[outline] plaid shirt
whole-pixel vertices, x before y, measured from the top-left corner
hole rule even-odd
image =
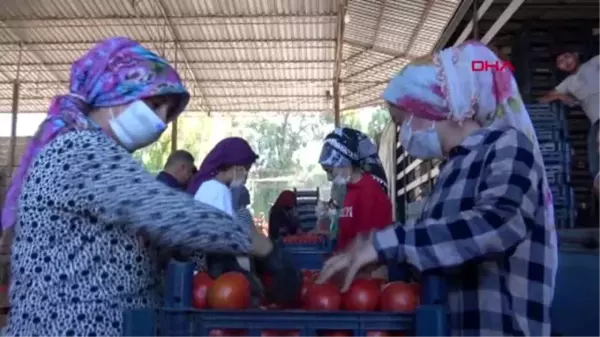
[[[376,233],[374,243],[381,259],[388,260],[393,259],[410,264],[421,272],[443,268],[448,288],[448,305],[453,335],[506,336],[550,336],[550,311],[557,265],[557,251],[554,225],[545,223],[542,184],[542,158],[525,134],[512,128],[494,129],[483,128],[471,135],[451,151],[447,162],[441,169],[440,174],[420,218]]]

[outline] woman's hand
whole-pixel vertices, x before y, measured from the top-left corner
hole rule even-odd
[[[378,255],[372,240],[372,235],[368,236],[359,236],[354,240],[346,251],[336,255],[326,261],[323,268],[316,281],[317,283],[321,283],[325,282],[341,272],[345,272],[342,291],[346,291],[360,270],[378,261]]]
[[[253,226],[250,233],[252,242],[251,255],[258,257],[264,257],[268,255],[273,249],[273,245],[271,240],[263,234],[259,232],[257,228]]]

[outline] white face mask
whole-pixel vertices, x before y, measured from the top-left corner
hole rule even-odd
[[[246,184],[245,183],[247,178],[247,172],[244,168],[243,170],[235,171],[234,175],[234,179],[232,180],[230,184],[230,188],[237,188],[242,186]]]
[[[438,134],[435,128],[435,123],[430,127],[424,130],[413,131],[411,126],[412,122],[412,116],[411,118],[402,124],[400,132],[400,142],[410,156],[421,159],[427,159],[442,158],[443,154],[441,146],[441,142]]]
[[[350,180],[350,176],[345,177],[345,176],[340,175],[336,175],[332,181],[333,184],[340,185],[346,185]]]
[[[166,125],[147,104],[140,100],[137,100],[129,105],[118,117],[113,117],[109,120],[109,124],[115,136],[118,140],[128,151],[133,152],[154,142],[160,137],[167,127]]]

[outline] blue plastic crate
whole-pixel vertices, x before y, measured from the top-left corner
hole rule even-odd
[[[572,205],[569,207],[555,207],[554,211],[555,215],[555,224],[557,228],[561,229],[570,228],[574,228],[575,224],[575,221],[577,213],[576,209]]]
[[[563,140],[562,141],[558,141],[546,142],[539,141],[540,149],[543,155],[544,154],[555,152],[570,152],[570,145],[567,141]]]
[[[539,142],[540,149],[545,161],[563,161],[567,162],[571,156],[571,148],[569,143],[565,141],[557,141],[553,142]]]
[[[548,184],[551,185],[563,185],[568,184],[572,181],[571,180],[570,174],[566,171],[560,172],[548,172],[547,170],[547,176]]]
[[[568,137],[567,130],[555,129],[547,129],[536,127],[535,129],[535,133],[539,142],[560,142],[566,140]]]
[[[561,104],[553,103],[548,104],[527,104],[526,107],[532,121],[560,121],[565,120],[565,110]]]
[[[563,207],[568,208],[574,206],[574,193],[572,188],[568,185],[550,185],[550,189],[552,193],[553,203],[555,208],[559,208]]]
[[[288,255],[293,262],[296,267],[300,269],[305,269],[320,270],[322,267],[327,257],[331,252],[327,250],[316,250],[314,251],[287,251]]]
[[[173,260],[168,266],[165,300],[165,308],[156,309],[152,308],[124,311],[122,332],[124,336],[182,336],[207,335],[210,330],[215,328],[243,330],[251,336],[260,336],[263,330],[300,330],[302,336],[315,335],[317,330],[342,330],[351,331],[354,336],[360,336],[371,330],[411,331],[415,336],[447,336],[450,332],[447,311],[444,305],[447,301],[445,283],[441,277],[434,274],[424,275],[421,284],[421,306],[413,313],[359,312],[310,312],[299,310],[266,311],[257,309],[237,311],[197,310],[191,309],[193,264]]]
[[[311,244],[305,243],[283,243],[283,241],[280,242],[281,246],[288,251],[312,251],[331,250],[331,240],[327,236],[323,235],[322,240],[316,243]]]
[[[328,238],[325,238],[324,242],[316,245],[305,245],[301,244],[285,245],[283,247],[285,251],[298,268],[303,269],[310,269],[319,270],[332,251],[336,241]]]
[[[333,312],[313,312],[298,310],[267,311],[258,309],[239,311],[220,311],[167,308],[158,310],[142,310],[126,313],[125,322],[140,322],[143,328],[134,330],[124,325],[124,335],[131,336],[207,336],[212,329],[221,329],[231,331],[243,331],[244,335],[253,336],[261,336],[262,331],[290,331],[299,330],[301,336],[316,336],[318,331],[328,330],[343,331],[349,331],[354,336],[365,336],[368,331],[379,331],[414,332],[414,314],[366,312],[362,313],[337,311]]]
[[[571,171],[570,166],[568,166],[563,163],[559,162],[554,162],[556,163],[545,163],[545,169],[548,176],[552,175],[556,175],[563,174],[569,176],[571,175]],[[549,184],[553,184],[551,183],[549,182]]]

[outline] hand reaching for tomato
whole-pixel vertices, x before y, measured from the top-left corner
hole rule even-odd
[[[372,240],[372,235],[366,237],[361,235],[355,239],[346,251],[335,255],[325,262],[324,266],[315,283],[324,283],[339,273],[344,273],[344,279],[342,287],[343,292],[347,291],[353,280],[361,269],[378,261],[378,255]]]

